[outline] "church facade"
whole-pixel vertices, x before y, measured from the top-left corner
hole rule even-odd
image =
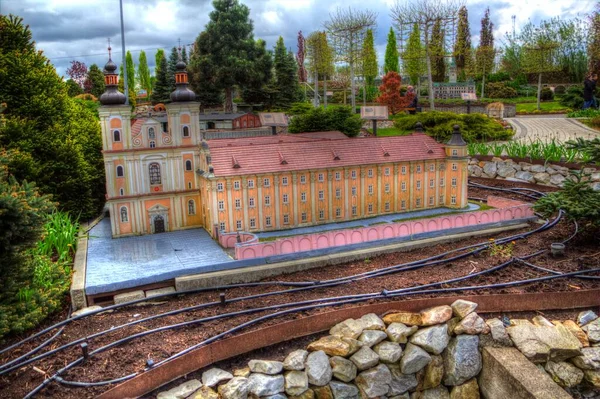
[[[467,160],[466,145],[457,128],[447,145],[441,145],[418,129],[411,135],[398,137],[350,138],[339,132],[326,132],[203,141],[200,130],[199,105],[189,87],[185,63],[177,63],[176,89],[171,95],[171,103],[167,104],[167,122],[158,121],[151,116],[132,119],[130,106],[125,104],[125,96],[117,90],[117,67],[110,59],[105,68],[106,91],[100,98],[101,106],[99,110],[105,163],[107,198],[113,237],[156,233],[192,228],[205,228],[215,239],[219,234],[240,231],[256,232],[285,229],[366,218],[379,215],[442,207],[461,208],[467,206]]]

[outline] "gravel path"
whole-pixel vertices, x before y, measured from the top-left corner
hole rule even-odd
[[[512,125],[515,130],[514,140],[525,142],[540,140],[546,142],[550,141],[553,139],[559,142],[563,142],[577,138],[592,139],[596,137],[600,137],[600,132],[592,129],[575,120],[567,118],[563,116],[541,116],[539,117],[527,117],[507,118],[506,120]]]

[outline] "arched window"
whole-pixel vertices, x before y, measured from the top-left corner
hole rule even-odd
[[[123,166],[119,165],[116,169],[116,173],[117,177],[124,177],[124,170]]]
[[[160,165],[157,163],[151,163],[149,167],[150,184],[153,185],[161,184],[161,178]]]
[[[119,130],[114,130],[113,133],[113,141],[116,142],[120,142],[121,140],[121,135]]]
[[[194,215],[196,214],[195,207],[195,201],[193,200],[189,200],[188,203],[188,215]]]
[[[120,211],[121,217],[121,222],[128,222],[128,212],[127,207],[121,207]]]
[[[149,147],[151,148],[155,148],[156,146],[156,142],[152,140],[151,142],[150,140]]]
[[[190,135],[189,127],[187,126],[183,126],[182,130],[183,134],[183,137],[189,137]]]
[[[155,131],[153,127],[150,127],[148,130],[148,138],[151,140],[155,139],[156,137]]]
[[[185,163],[185,170],[187,171],[191,171],[192,169],[192,161],[190,160],[186,160]]]

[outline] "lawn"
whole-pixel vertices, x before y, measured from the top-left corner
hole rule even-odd
[[[406,132],[404,132],[394,127],[389,127],[391,128],[378,128],[377,131],[377,136],[380,137],[397,136],[406,134]],[[373,133],[373,130],[369,128],[369,132]]]
[[[540,106],[541,110],[539,113],[566,113],[571,111],[571,109],[562,105],[557,101],[550,101],[546,102],[541,102]],[[537,109],[537,105],[536,101],[531,103],[520,103],[516,104],[516,113],[538,113]]]

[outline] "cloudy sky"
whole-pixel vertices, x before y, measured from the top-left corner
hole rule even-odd
[[[120,63],[121,41],[119,19],[119,0],[0,0],[0,14],[19,14],[30,27],[37,45],[57,68],[60,74],[64,74],[71,60],[78,60],[90,65],[94,63],[103,66],[107,58],[107,38],[111,38],[115,62]],[[301,30],[307,35],[314,30],[321,29],[329,14],[339,7],[368,8],[377,13],[376,43],[380,63],[382,63],[387,33],[392,23],[389,10],[396,0],[258,0],[240,0],[251,9],[255,37],[264,39],[271,48],[279,36],[283,36],[286,45],[295,52],[297,48],[297,32]],[[208,16],[212,8],[211,0],[123,0],[126,48],[132,51],[137,64],[138,51],[145,49],[150,67],[154,67],[154,54],[157,48],[169,49],[177,44],[180,38],[182,44],[191,44],[208,21]],[[530,20],[537,23],[542,19],[558,16],[565,18],[584,17],[593,9],[596,0],[467,0],[473,43],[477,43],[481,18],[487,5],[491,7],[491,17],[495,27],[495,37],[499,39],[512,30],[512,15],[516,16],[516,29]]]

